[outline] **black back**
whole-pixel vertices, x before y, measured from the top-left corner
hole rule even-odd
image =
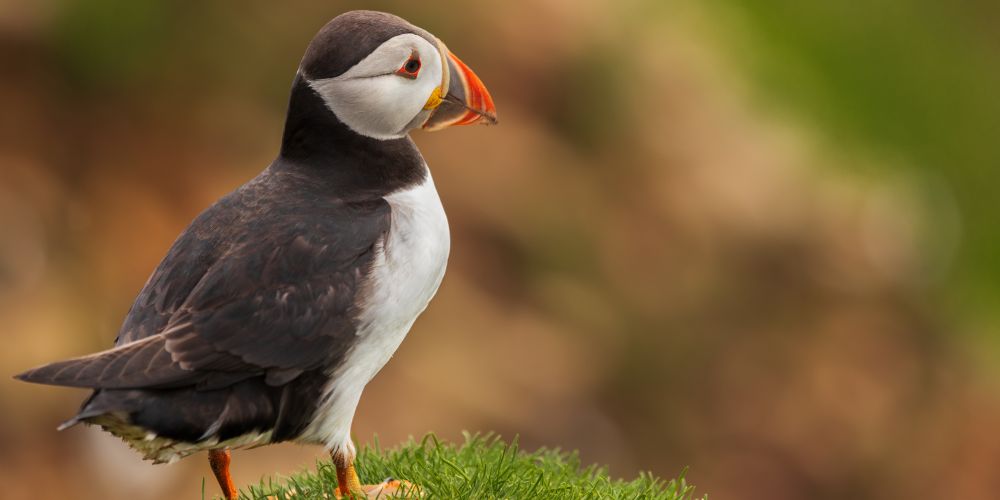
[[[398,16],[382,12],[362,10],[356,10],[339,15],[327,23],[312,40],[304,55],[300,67],[305,76],[311,79],[319,79],[335,77],[343,73],[373,52],[379,45],[392,38],[401,34],[412,33],[424,38],[434,45],[437,39],[424,30],[411,24]]]
[[[383,196],[423,181],[426,171],[423,160],[410,138],[381,141],[356,134],[339,120],[304,80],[301,72],[317,78],[341,73],[387,39],[407,31],[434,38],[393,15],[359,11],[339,16],[325,26],[310,45],[293,83],[280,155],[263,173],[208,208],[179,236],[138,295],[121,328],[114,349],[82,358],[54,363],[20,374],[24,381],[95,388],[73,422],[124,413],[132,423],[164,437],[194,442],[215,434],[222,440],[249,432],[273,430],[272,442],[297,437],[311,420],[326,384],[353,344],[373,260],[391,225],[391,210]]]

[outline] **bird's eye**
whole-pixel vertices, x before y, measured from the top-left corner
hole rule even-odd
[[[421,65],[420,59],[414,53],[396,72],[396,74],[408,78],[413,79],[417,78]]]

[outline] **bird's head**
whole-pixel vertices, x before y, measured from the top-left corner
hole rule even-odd
[[[375,139],[393,139],[402,137],[415,128],[437,130],[448,126],[478,123],[493,124],[497,121],[493,100],[481,80],[436,37],[394,15],[371,11],[352,11],[336,17],[323,27],[309,45],[299,69],[301,75],[339,120],[355,132]]]

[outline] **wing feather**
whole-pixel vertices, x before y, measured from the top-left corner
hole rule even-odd
[[[322,206],[313,199],[308,206],[315,214],[294,206],[264,211],[266,217],[238,226],[223,226],[231,217],[203,215],[179,238],[137,298],[123,326],[115,348],[95,354],[42,366],[16,376],[21,380],[47,384],[106,389],[162,388],[187,386],[220,387],[253,376],[265,375],[269,384],[284,384],[301,374],[335,360],[346,352],[354,335],[354,303],[371,263],[377,243],[387,233],[390,219],[388,205],[383,201],[349,204],[332,201]],[[226,206],[226,198],[212,209]]]

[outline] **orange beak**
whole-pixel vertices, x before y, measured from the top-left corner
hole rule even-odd
[[[441,45],[442,50],[447,52],[447,73],[444,84],[447,90],[440,103],[434,110],[422,127],[426,130],[436,130],[455,125],[467,125],[477,123],[492,125],[497,123],[496,109],[492,97],[479,77],[464,62]]]

